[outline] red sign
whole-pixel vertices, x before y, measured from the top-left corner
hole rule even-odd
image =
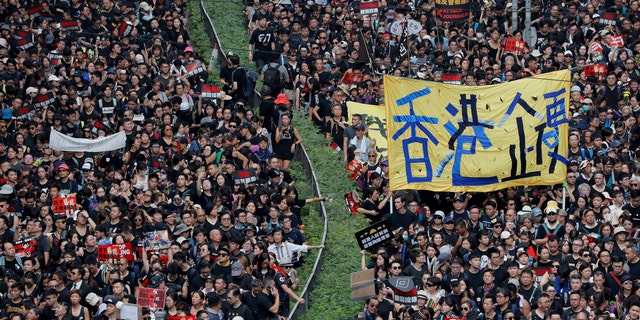
[[[55,102],[55,98],[52,92],[49,93],[45,94],[36,96],[33,107],[37,108],[42,108]]]
[[[345,202],[351,214],[355,215],[357,212],[358,207],[359,209],[359,205],[355,200],[352,193],[351,192],[344,194],[345,200]]]
[[[607,69],[605,65],[591,65],[586,67],[585,67],[584,71],[586,77],[593,76],[605,76],[607,71]]]
[[[74,20],[70,20],[68,21],[64,21],[60,22],[60,28],[65,31],[76,31],[80,30],[80,28],[78,24],[78,21]]]
[[[219,86],[213,85],[204,85],[202,88],[202,92],[201,96],[202,98],[215,99],[221,98],[221,95]]]
[[[134,261],[134,256],[132,247],[131,243],[128,242],[123,244],[118,244],[104,245],[98,246],[98,261],[106,261],[112,259],[119,259],[123,257],[130,261]]]
[[[350,85],[354,85],[359,83],[364,80],[364,76],[360,74],[355,74],[350,71],[346,71],[341,80],[341,82]]]
[[[133,28],[133,26],[130,21],[129,23],[127,20],[127,22],[123,22],[120,26],[118,30],[120,36],[125,36],[123,37],[129,36]]]
[[[189,315],[191,316],[170,316],[169,315],[168,320],[196,320],[196,316]]]
[[[189,77],[191,77],[203,72],[204,72],[204,70],[201,65],[194,63],[187,65],[186,68],[188,72]]]
[[[590,44],[588,52],[590,53],[597,52],[602,52],[602,47],[600,43],[601,42],[595,41],[593,42]]]
[[[521,40],[517,40],[512,38],[507,38],[505,42],[505,43],[504,47],[506,51],[518,53],[523,52],[526,47],[526,42]]]
[[[166,290],[160,289],[140,287],[139,292],[138,301],[138,305],[142,307],[147,307],[157,309],[164,309],[165,305]]]
[[[610,40],[610,46],[613,47],[623,47],[624,45],[624,41],[623,36],[611,36],[609,42]]]
[[[448,73],[442,75],[442,81],[443,83],[452,84],[462,84],[462,78],[461,74],[457,73]]]
[[[74,211],[76,210],[76,197],[74,196],[68,196],[65,198],[53,198],[52,201],[52,211],[55,213],[67,213],[69,210]]]
[[[22,257],[26,257],[31,255],[31,253],[35,252],[37,247],[37,240],[33,237],[31,237],[26,239],[17,241],[14,246],[16,253],[17,256]]]

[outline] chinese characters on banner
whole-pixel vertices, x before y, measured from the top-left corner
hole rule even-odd
[[[612,47],[623,47],[624,45],[624,40],[623,36],[611,36],[609,40],[611,48]]]
[[[526,47],[526,42],[521,40],[517,40],[513,38],[507,38],[504,46],[505,50],[511,52],[519,53],[523,52]]]
[[[138,304],[139,306],[159,309],[163,309],[165,306],[166,290],[161,289],[140,287],[139,289]]]
[[[134,261],[134,256],[131,242],[126,242],[128,243],[118,244],[102,245],[98,246],[98,261],[119,261],[119,259],[123,257],[129,261]]]
[[[392,190],[409,189],[458,192],[464,191],[487,192],[511,186],[561,183],[565,179],[568,147],[568,110],[566,103],[569,99],[570,72],[566,70],[497,85],[477,87],[452,85],[386,76],[384,80],[390,169],[390,186]]]
[[[77,204],[75,196],[69,196],[62,198],[52,198],[52,211],[56,217],[61,217],[66,218],[66,213],[69,211],[73,212],[73,211],[77,210]]]
[[[390,225],[388,224],[386,219],[372,225],[371,225],[355,233],[356,239],[361,249],[368,250],[379,245],[392,238],[393,234],[393,231]]]

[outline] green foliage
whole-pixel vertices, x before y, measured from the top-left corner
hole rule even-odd
[[[320,189],[323,196],[331,195],[336,199],[330,202],[325,202],[329,221],[327,241],[325,244],[327,248],[325,259],[320,272],[315,286],[311,292],[308,303],[310,308],[301,319],[318,319],[318,314],[326,314],[326,310],[331,310],[331,315],[335,318],[343,318],[355,316],[360,310],[360,304],[351,302],[350,297],[350,273],[360,270],[359,248],[353,234],[368,224],[361,216],[352,216],[344,204],[343,195],[356,187],[344,171],[344,165],[341,161],[341,154],[336,153],[328,147],[329,143],[300,111],[294,118],[293,124],[299,131],[304,140],[303,144],[313,164],[316,175],[319,181]],[[309,242],[315,244],[314,240]]]
[[[230,50],[239,55],[241,64],[248,67],[248,69],[255,69],[255,63],[248,63],[248,49],[249,37],[246,31],[247,27],[246,20],[243,14],[244,5],[241,0],[225,0],[221,1],[205,1],[205,7],[214,25],[220,41],[220,48],[226,52],[220,52],[220,57]]]
[[[360,259],[359,248],[354,236],[355,232],[365,227],[368,223],[360,216],[352,216],[344,204],[343,195],[357,188],[344,171],[344,165],[341,161],[341,156],[335,153],[328,147],[329,143],[301,112],[294,119],[294,124],[304,139],[303,143],[313,164],[323,197],[331,194],[336,199],[331,202],[325,202],[329,220],[326,255],[315,286],[311,292],[307,302],[309,309],[301,319],[318,319],[319,314],[326,314],[329,309],[332,318],[347,318],[356,315],[360,310],[361,304],[350,302],[350,273],[360,271]],[[244,7],[240,0],[226,0],[224,1],[205,1],[205,6],[219,35],[221,50],[236,52],[240,56],[241,64],[250,69],[255,69],[255,64],[247,60],[247,53],[249,37],[246,31],[246,21],[242,13]],[[314,202],[306,206],[303,212],[303,219],[305,223],[305,236],[310,244],[320,244],[323,229],[322,218],[317,206]],[[203,27],[191,22],[189,27],[190,34],[196,45],[198,52],[209,57],[206,52],[211,50],[210,42]],[[296,185],[302,198],[313,197],[311,185],[301,166],[294,162],[292,172],[296,178]],[[306,283],[318,253],[316,249],[305,258],[306,265],[300,269],[301,284]],[[200,14],[198,1],[188,1],[188,8],[191,21],[202,21]]]
[[[200,8],[199,1],[187,1],[187,14],[189,18],[187,26],[190,38],[193,43],[194,49],[197,53],[203,57],[202,62],[208,66],[211,56],[212,51],[211,42],[202,23],[193,23],[197,21],[203,21]],[[218,79],[219,72],[214,74],[209,74],[209,78],[208,81],[213,81]]]

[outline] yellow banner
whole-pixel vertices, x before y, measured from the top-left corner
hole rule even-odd
[[[354,114],[358,114],[362,115],[363,123],[367,126],[369,138],[376,140],[376,146],[379,155],[387,155],[387,144],[386,112],[384,106],[366,104],[348,101],[347,103],[348,113],[348,118],[352,119]]]
[[[473,87],[443,84],[388,76],[384,76],[384,88],[387,125],[390,169],[390,185],[393,190],[410,189],[459,192],[464,191],[486,192],[501,189],[509,186],[553,184],[563,182],[566,172],[568,145],[568,111],[570,72],[565,70],[497,85]]]

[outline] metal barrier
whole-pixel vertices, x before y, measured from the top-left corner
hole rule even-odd
[[[217,45],[219,57],[218,56],[219,67],[223,67],[226,66],[226,59],[221,59],[220,56],[224,57],[226,51],[224,51],[218,38],[217,33],[209,15],[204,5],[204,1],[200,0],[200,9],[203,20],[204,27],[211,42],[211,48],[215,48]],[[214,54],[212,54],[212,59],[214,59]]]
[[[317,279],[317,275],[324,260],[325,254],[325,249],[318,250],[318,256],[313,266],[312,271],[299,296],[305,299],[305,304],[296,303],[291,310],[288,319],[297,319],[303,315],[309,307],[309,294]],[[321,191],[319,185],[313,166],[304,146],[303,144],[300,148],[296,148],[295,159],[301,162],[304,171],[310,179],[314,195],[322,197]],[[211,41],[213,48],[217,44],[219,55],[223,58],[226,51],[223,50],[213,24],[209,15],[205,8],[203,0],[200,0],[200,9],[206,31]],[[323,221],[323,225],[322,244],[326,243],[328,224],[327,214],[324,202],[319,202],[319,209],[322,215]],[[250,103],[255,106],[259,105],[258,103],[259,95],[255,92],[249,99]],[[226,66],[226,59],[220,58],[218,60],[220,67]]]

